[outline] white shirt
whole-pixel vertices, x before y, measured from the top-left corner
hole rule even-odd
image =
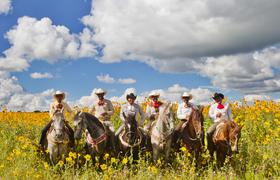
[[[159,106],[159,110],[157,113],[155,106],[154,108],[152,104],[154,103],[149,103],[146,108],[146,116],[150,119],[153,114],[154,116],[158,114],[158,112],[160,112],[163,107],[162,105]]]
[[[190,103],[189,102],[187,106],[184,102],[182,103],[180,103],[177,110],[177,115],[178,119],[182,120],[183,119],[189,119],[189,118],[191,114],[193,109],[191,108],[198,109],[194,104]]]
[[[145,115],[142,109],[139,105],[135,103],[131,105],[132,104],[127,103],[123,105],[122,105],[120,113],[120,119],[121,117],[122,121],[125,121],[125,119],[123,115],[123,112],[126,116],[131,115],[135,115],[136,117],[137,122],[139,122],[139,118],[138,114],[140,114],[140,125],[143,125],[145,117]]]
[[[215,103],[211,105],[209,111],[209,115],[210,119],[211,119],[215,122],[219,122],[221,120],[233,120],[232,117],[231,109],[230,108],[230,104],[228,103],[223,103],[224,108],[223,109],[219,109],[217,108],[218,104],[219,103]],[[219,118],[218,118],[215,116],[219,113],[220,113],[223,115]]]
[[[72,113],[72,109],[70,107],[66,102],[62,102],[60,103],[56,100],[54,100],[50,105],[50,109],[49,114],[52,119],[54,112],[58,110],[62,110],[63,108],[63,113],[65,113],[65,111],[69,113]],[[60,104],[62,105],[62,108],[58,109],[60,108],[57,108],[57,105]]]
[[[108,121],[110,121],[110,119],[114,112],[114,109],[111,101],[106,99],[104,99],[104,103],[103,105],[99,105],[99,100],[96,101],[93,105],[91,112],[92,113],[99,119],[102,118],[101,120]],[[103,112],[104,114],[106,111],[107,115],[106,116],[102,116]]]

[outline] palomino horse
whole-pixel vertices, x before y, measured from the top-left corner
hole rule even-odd
[[[138,159],[138,156],[141,149],[141,153],[142,152],[148,149],[150,143],[148,138],[143,132],[143,130],[138,127],[138,123],[137,123],[135,115],[130,115],[132,114],[125,115],[125,113],[123,113],[123,117],[125,118],[125,122],[124,123],[125,127],[121,132],[118,137],[119,141],[119,147],[121,154],[128,155],[133,155],[133,159]]]
[[[183,142],[190,153],[193,154],[197,161],[198,161],[198,159],[203,150],[204,140],[204,129],[203,124],[204,120],[203,113],[203,107],[201,107],[198,109],[193,108],[192,112],[190,116],[189,120],[184,123],[181,128],[181,137],[183,141]]]
[[[49,152],[51,162],[53,163],[51,164],[56,164],[63,156],[67,155],[70,148],[69,141],[69,133],[65,127],[65,119],[63,114],[63,110],[62,110],[54,113],[53,118],[53,122],[47,134],[47,141],[48,145],[47,148]]]
[[[218,167],[219,167],[223,166],[226,156],[231,156],[233,152],[238,152],[238,141],[241,135],[241,130],[243,126],[239,127],[234,121],[230,121],[222,120],[218,126],[217,126],[213,136],[214,147],[210,147],[209,151],[211,155],[216,149],[216,155],[217,163]]]
[[[74,119],[74,127],[75,125],[74,136],[76,140],[82,139],[81,138],[82,134],[85,129],[87,130],[86,133],[86,151],[93,157],[97,155],[102,156],[107,152],[109,152],[110,145],[109,134],[107,133],[113,133],[111,132],[107,132],[106,129],[102,123],[94,116],[89,113],[79,111],[75,114]],[[96,158],[91,158],[94,160]]]
[[[167,104],[164,104],[164,108],[159,112],[159,115],[156,121],[154,121],[151,127],[151,140],[153,152],[153,161],[157,161],[158,158],[160,153],[164,153],[166,163],[169,159],[169,156],[171,148],[173,129],[174,131],[174,125],[173,123],[174,117],[173,113],[171,109],[172,105],[171,103]]]

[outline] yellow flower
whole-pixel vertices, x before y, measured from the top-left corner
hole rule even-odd
[[[149,166],[148,169],[151,173],[156,174],[158,173],[158,169],[154,166]]]
[[[60,160],[57,165],[61,167],[65,164],[64,163],[62,160]]]
[[[67,162],[72,163],[73,161],[72,157],[67,157],[66,160]]]
[[[75,152],[69,152],[69,157],[74,158],[72,159],[76,159],[77,155]]]
[[[90,161],[91,160],[91,156],[88,154],[83,157],[87,160],[85,161]]]
[[[112,157],[111,160],[111,164],[117,163],[117,162],[116,158]]]
[[[182,147],[179,149],[183,152],[186,152],[187,151],[186,147],[182,146],[184,147]]]
[[[122,160],[122,164],[125,165],[127,164],[128,160],[129,159],[125,158]]]
[[[104,160],[107,160],[109,158],[109,154],[107,152],[104,156]]]
[[[49,167],[48,163],[44,162],[44,168],[46,169],[50,168]]]
[[[103,170],[103,171],[107,169],[107,165],[105,164],[101,164],[103,165],[100,165],[101,170]]]

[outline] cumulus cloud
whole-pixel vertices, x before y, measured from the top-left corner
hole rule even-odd
[[[0,3],[0,14],[7,14],[12,8],[11,4],[11,0],[1,0]]]
[[[275,66],[279,69],[279,47],[272,46],[280,42],[280,26],[278,22],[280,15],[278,11],[280,7],[280,2],[277,0],[261,1],[263,0],[249,1],[228,0],[221,2],[217,2],[213,0],[199,1],[185,0],[187,1],[175,0],[150,1],[144,0],[137,1],[129,0],[116,1],[110,0],[96,0],[92,2],[92,9],[90,14],[82,18],[84,24],[94,30],[95,34],[93,38],[96,43],[103,47],[100,61],[105,63],[118,62],[124,60],[135,60],[143,62],[151,66],[155,69],[161,72],[197,72],[211,79],[214,86],[222,88],[227,88],[247,93],[273,92],[278,90],[278,79],[270,66]],[[210,69],[214,67],[218,67],[215,69]],[[229,68],[233,65],[233,69]]]
[[[112,77],[108,74],[103,74],[96,76],[97,80],[103,83],[114,84],[114,83],[123,84],[132,84],[136,83],[136,80],[132,78],[121,78],[117,79],[113,77]]]
[[[20,71],[24,70],[28,68],[31,61],[37,60],[41,60],[46,61],[49,63],[54,63],[61,59],[76,59],[84,57],[91,57],[97,54],[96,47],[92,40],[92,32],[88,28],[84,28],[84,30],[79,34],[71,34],[70,30],[66,27],[61,25],[54,25],[50,19],[45,17],[39,20],[35,18],[25,16],[18,19],[17,25],[7,32],[5,36],[8,40],[11,45],[11,47],[3,52],[4,56],[0,58],[0,70],[11,71]]]
[[[253,102],[257,100],[263,101],[264,100],[271,100],[271,97],[267,95],[253,94],[249,94],[244,96],[244,100],[248,102]]]
[[[31,73],[30,76],[31,78],[36,79],[48,79],[53,78],[53,75],[51,73],[47,73],[46,71],[46,73],[34,72],[35,73]]]

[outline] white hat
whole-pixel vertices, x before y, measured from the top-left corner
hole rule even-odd
[[[62,95],[64,100],[65,96],[65,93],[61,91],[58,90],[58,92],[57,90],[53,96],[54,98],[58,95]]]
[[[108,93],[104,90],[100,88],[98,89],[96,89],[95,92],[96,95],[100,94],[104,94]]]
[[[149,97],[155,96],[158,97],[160,96],[160,93],[153,91],[149,94]]]
[[[190,93],[186,92],[184,92],[181,97],[189,97],[189,99],[192,99],[192,95]]]

